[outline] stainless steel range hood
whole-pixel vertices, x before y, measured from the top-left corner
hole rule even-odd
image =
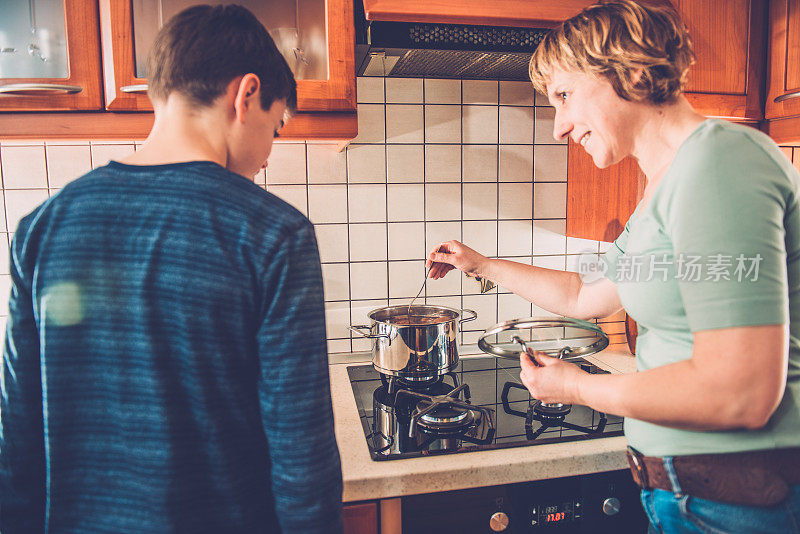
[[[361,0],[355,0],[356,48],[356,72],[361,76],[417,77],[516,80],[528,80],[528,65],[531,55],[549,29],[431,23],[370,21],[365,19]]]

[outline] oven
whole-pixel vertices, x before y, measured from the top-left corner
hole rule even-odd
[[[404,533],[469,534],[480,534],[496,532],[518,533],[573,533],[577,534],[644,533],[647,528],[647,521],[640,502],[638,489],[632,481],[630,471],[624,470],[562,478],[433,494],[402,497],[402,524]]]

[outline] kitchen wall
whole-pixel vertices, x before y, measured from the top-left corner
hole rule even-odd
[[[552,139],[553,109],[524,82],[358,78],[359,136],[342,152],[333,143],[276,143],[267,171],[256,176],[256,182],[298,208],[315,223],[323,267],[330,352],[370,350],[368,341],[350,336],[347,325],[367,323],[367,312],[381,306],[408,303],[423,283],[425,254],[442,240],[459,239],[485,254],[550,268],[574,270],[578,254],[602,252],[609,244],[565,237],[567,146]],[[0,326],[5,322],[10,284],[8,246],[19,218],[83,172],[134,152],[140,140],[113,143],[88,141],[64,143],[27,141],[0,143],[0,296]],[[428,282],[419,301],[477,310],[478,320],[463,325],[465,349],[470,351],[482,330],[500,320],[546,313],[500,287],[482,296],[476,282],[454,271],[442,280]],[[625,332],[619,316],[603,327],[610,334]],[[800,169],[800,147],[783,147],[784,152]]]

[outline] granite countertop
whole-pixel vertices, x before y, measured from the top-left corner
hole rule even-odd
[[[545,479],[621,469],[628,467],[625,455],[626,441],[622,436],[554,444],[539,445],[387,461],[374,461],[370,457],[347,372],[348,365],[359,364],[369,360],[368,352],[331,357],[332,364],[330,368],[335,430],[341,457],[344,485],[343,502],[378,499]],[[619,346],[614,346],[586,359],[612,373],[635,372],[635,362],[630,353]]]

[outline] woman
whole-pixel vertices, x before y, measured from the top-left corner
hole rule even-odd
[[[623,308],[640,324],[635,375],[589,375],[574,365],[537,353],[541,368],[521,354],[521,379],[534,397],[543,401],[585,404],[597,410],[625,416],[625,429],[634,479],[643,487],[642,501],[654,532],[800,532],[800,208],[797,197],[799,176],[773,142],[756,130],[697,115],[681,93],[694,58],[689,37],[677,14],[668,6],[656,7],[621,1],[590,6],[547,36],[532,58],[530,72],[535,87],[546,94],[555,110],[554,138],[570,138],[584,148],[601,169],[632,155],[648,178],[644,196],[605,258],[606,277],[594,283],[585,282],[576,274],[484,257],[457,241],[442,243],[429,256],[430,278],[440,278],[453,268],[492,280],[553,313],[584,319],[605,317]]]

